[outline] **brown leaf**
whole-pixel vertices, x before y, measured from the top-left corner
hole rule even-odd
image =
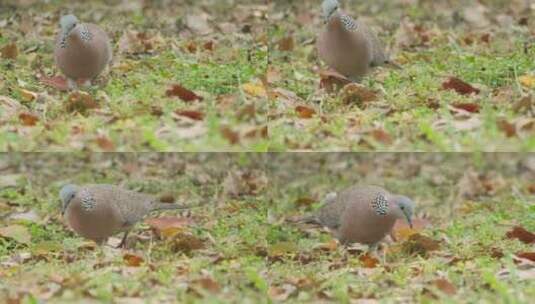
[[[375,268],[379,264],[379,260],[376,258],[368,254],[364,254],[359,257],[359,259],[362,263],[365,268]]]
[[[292,36],[286,36],[278,41],[278,47],[280,51],[293,51],[294,47],[295,49],[295,44],[294,40]]]
[[[208,291],[212,293],[218,293],[221,289],[221,288],[220,284],[216,281],[209,277],[205,277],[192,281],[192,283],[199,286]]]
[[[39,120],[39,117],[35,115],[28,112],[24,112],[19,114],[19,119],[24,126],[35,126]]]
[[[382,143],[383,144],[388,145],[393,143],[393,140],[390,134],[385,131],[386,130],[380,129],[375,129],[370,132],[370,133],[375,140]]]
[[[144,221],[150,226],[154,233],[160,237],[170,237],[175,235],[180,232],[184,231],[185,227],[191,223],[189,219],[181,217],[167,216],[155,218],[148,219]]]
[[[165,42],[161,35],[157,34],[150,34],[146,32],[141,32],[130,30],[124,30],[123,35],[119,38],[118,45],[118,52],[121,54],[138,54],[151,53],[162,46]]]
[[[314,199],[309,197],[300,197],[295,201],[295,205],[296,205],[299,207],[304,207],[309,206],[316,202],[317,200]]]
[[[143,258],[139,257],[139,256],[127,253],[123,255],[123,260],[127,266],[134,267],[138,267],[144,262]]]
[[[420,232],[432,225],[427,219],[419,218],[413,218],[412,221],[413,228],[410,227],[406,220],[397,220],[392,230],[392,234],[394,238],[398,241],[403,241],[409,239],[411,236]]]
[[[107,151],[115,151],[115,147],[114,143],[107,137],[102,135],[97,137],[96,137],[95,141],[102,150]]]
[[[329,93],[337,91],[352,82],[351,80],[337,72],[330,70],[326,71],[320,71],[319,76],[320,74],[320,87],[324,89]]]
[[[177,114],[177,115],[187,117],[191,119],[200,121],[204,119],[204,113],[199,111],[189,110],[178,110],[174,112]]]
[[[179,84],[173,84],[166,92],[166,96],[169,97],[177,97],[186,102],[189,102],[197,100],[202,101],[203,97],[199,96],[191,90],[187,89]]]
[[[518,252],[520,253],[516,253],[516,256],[523,259],[529,260],[533,262],[535,262],[535,252]]]
[[[233,145],[238,144],[240,141],[240,136],[238,132],[234,131],[228,126],[221,126],[220,131],[222,136],[226,139]]]
[[[500,119],[497,121],[497,125],[500,130],[503,131],[508,138],[516,136],[516,127],[515,125],[508,122],[508,121],[504,119]]]
[[[245,133],[244,136],[246,138],[264,138],[264,139],[268,138],[269,134],[268,133],[268,127],[266,126],[262,126],[264,127],[256,128],[255,128]]]
[[[526,244],[531,244],[535,243],[535,234],[528,231],[524,228],[520,226],[515,226],[512,230],[507,232],[506,234],[507,238],[512,239],[517,239]]]
[[[458,104],[453,104],[452,107],[466,111],[472,113],[479,113],[480,111],[480,105],[473,103],[456,103]]]
[[[446,294],[450,296],[452,296],[456,294],[457,292],[457,288],[451,283],[448,280],[444,279],[436,279],[438,280],[434,280],[433,283],[437,288]]]
[[[192,235],[184,233],[178,233],[174,238],[171,244],[171,250],[174,252],[183,252],[186,254],[190,254],[192,251],[197,250],[204,248],[204,242],[200,239]]]
[[[171,193],[164,193],[159,196],[159,201],[164,203],[168,203],[170,204],[175,202],[175,198],[173,194]]]
[[[210,40],[211,41],[208,41],[203,44],[203,48],[204,50],[213,51],[214,49],[214,41]]]
[[[299,118],[305,119],[309,119],[313,117],[316,113],[317,112],[313,109],[309,107],[299,105],[295,107],[295,110]]]
[[[75,91],[68,96],[66,107],[67,111],[72,112],[77,112],[84,113],[88,110],[98,108],[98,105],[91,95],[85,92]]]
[[[50,86],[57,89],[61,91],[68,91],[69,89],[67,82],[67,81],[64,77],[60,76],[54,76],[50,77],[46,76],[42,76],[38,78],[40,82],[48,86]]]
[[[438,250],[440,246],[439,247],[439,242],[435,240],[420,234],[414,234],[410,236],[408,240],[404,242],[402,246],[403,250],[409,254],[416,254],[424,256],[428,255],[429,252]]]
[[[347,104],[356,104],[360,106],[364,105],[369,102],[377,100],[377,93],[360,84],[355,83],[351,83],[345,86],[344,86],[340,94],[343,102]]]
[[[447,81],[442,84],[442,88],[445,90],[453,90],[462,95],[469,95],[473,93],[478,94],[480,93],[480,90],[474,87],[460,79],[455,77],[450,77]]]
[[[244,195],[255,195],[259,193],[264,190],[268,183],[268,180],[264,172],[260,171],[256,171],[229,171],[222,184],[223,188],[223,192],[227,195],[233,197],[238,197]]]
[[[9,59],[13,59],[14,61],[18,55],[18,51],[17,47],[15,43],[11,43],[6,45],[0,51],[3,58]]]

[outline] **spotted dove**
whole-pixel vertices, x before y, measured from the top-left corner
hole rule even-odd
[[[412,227],[412,217],[414,205],[411,199],[405,196],[393,194],[380,187],[374,186],[355,186],[344,190],[337,194],[329,194],[325,200],[325,204],[314,214],[300,220],[303,222],[320,225],[329,228],[340,242],[345,244],[352,243],[359,243],[369,245],[371,249],[375,249],[377,245],[392,229],[397,219],[405,219]]]
[[[62,201],[62,214],[72,229],[81,236],[92,240],[99,244],[105,243],[109,237],[119,232],[124,232],[123,238],[119,247],[124,247],[128,233],[133,226],[151,212],[161,210],[184,209],[189,207],[176,204],[163,203],[159,202],[152,196],[123,189],[117,186],[101,184],[86,185],[80,186],[70,184],[64,186],[60,191],[60,197]]]
[[[67,78],[70,89],[77,87],[77,81],[82,80],[86,86],[91,84],[91,80],[99,75],[111,61],[112,57],[112,50],[108,36],[101,28],[96,25],[87,23],[80,23],[78,19],[73,15],[64,15],[60,21],[61,30],[56,39],[54,56],[57,66]]]
[[[323,16],[325,18],[326,28],[319,36],[317,40],[317,48],[319,56],[329,67],[335,70],[339,73],[355,81],[359,81],[363,77],[374,67],[390,63],[383,46],[376,33],[372,30],[363,22],[355,20],[341,10],[338,0],[324,0],[322,4]]]

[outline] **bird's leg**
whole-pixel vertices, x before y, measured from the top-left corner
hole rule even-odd
[[[76,90],[78,87],[76,80],[69,78],[67,78],[67,85],[69,90]]]
[[[91,79],[86,79],[82,82],[82,86],[88,88],[86,87],[90,87],[92,84],[92,83]]]
[[[127,231],[125,231],[124,235],[120,243],[116,248],[126,248],[126,245],[127,237],[129,233],[128,229]]]
[[[383,254],[380,256],[378,252],[379,251],[378,246],[379,248],[379,243],[375,243],[370,245],[369,246],[369,253],[378,258],[379,258],[382,264],[385,265],[386,261],[386,249],[383,250]]]

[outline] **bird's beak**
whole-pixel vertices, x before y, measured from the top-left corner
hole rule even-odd
[[[413,224],[412,221],[411,216],[406,213],[404,213],[404,214],[409,225],[411,229],[413,228]]]

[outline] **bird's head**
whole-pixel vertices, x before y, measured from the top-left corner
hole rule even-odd
[[[405,196],[399,195],[397,195],[394,200],[395,206],[396,206],[395,211],[396,214],[398,218],[402,219],[406,219],[410,227],[412,228],[412,219],[414,208],[414,202],[409,198]]]
[[[339,0],[324,0],[322,4],[323,17],[324,17],[325,22],[328,22],[333,15],[337,12],[338,12],[340,5],[338,1]]]
[[[62,187],[59,194],[60,198],[62,202],[62,214],[63,216],[65,212],[71,201],[75,196],[78,188],[76,185],[72,184],[67,184]]]
[[[65,35],[69,34],[76,26],[79,22],[79,21],[75,15],[69,14],[70,15],[65,15],[61,17],[60,21],[60,25],[63,33]]]

